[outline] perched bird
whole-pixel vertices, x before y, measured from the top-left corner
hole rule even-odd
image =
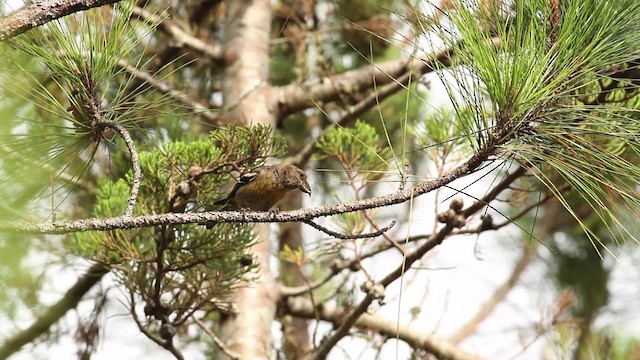
[[[257,168],[252,171],[241,176],[226,199],[221,200],[215,203],[217,205],[224,205],[222,210],[239,210],[246,209],[256,211],[266,211],[270,209],[279,201],[284,197],[286,193],[292,190],[298,189],[308,194],[311,194],[311,189],[304,171],[294,165],[284,164],[265,166]]]

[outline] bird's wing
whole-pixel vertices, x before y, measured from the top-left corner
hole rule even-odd
[[[237,183],[235,187],[239,187],[247,184],[256,179],[257,175],[258,175],[259,171],[252,171],[254,172],[249,172],[245,174],[244,174],[239,178]]]
[[[235,197],[238,190],[245,185],[255,180],[261,170],[262,169],[255,169],[254,171],[246,173],[240,176],[237,182],[231,191],[226,198],[215,202],[214,205],[225,205],[229,203]]]

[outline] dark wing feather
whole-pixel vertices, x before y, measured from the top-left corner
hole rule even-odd
[[[257,176],[261,169],[255,169],[254,171],[246,173],[240,176],[237,183],[236,183],[231,191],[226,198],[215,202],[214,205],[225,205],[225,207],[230,204],[236,195],[237,192],[240,188],[256,179]]]

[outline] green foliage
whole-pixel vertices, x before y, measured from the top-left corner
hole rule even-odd
[[[82,256],[111,265],[119,281],[133,293],[140,297],[144,304],[158,306],[158,301],[166,302],[182,312],[180,316],[186,316],[184,311],[201,308],[204,301],[223,297],[249,277],[256,267],[250,260],[247,250],[256,240],[250,226],[241,224],[219,224],[210,229],[197,225],[169,226],[138,229],[80,233],[76,234],[76,249]],[[210,208],[213,202],[223,196],[221,191],[228,181],[229,172],[241,167],[262,165],[267,157],[284,152],[285,144],[279,139],[271,139],[271,129],[263,126],[248,127],[236,125],[212,132],[208,141],[168,142],[154,152],[143,152],[139,154],[143,172],[136,214],[159,214],[169,212],[195,211]],[[108,217],[121,215],[129,198],[130,171],[123,180],[100,182],[93,215],[97,217]]]
[[[328,131],[325,136],[318,140],[317,145],[319,152],[317,158],[322,160],[330,158],[338,161],[346,172],[347,179],[355,181],[356,177],[366,183],[379,179],[389,167],[387,160],[391,157],[391,153],[389,149],[381,146],[380,138],[373,127],[362,121],[358,120],[353,128],[333,128]]]
[[[317,144],[318,152],[315,157],[320,160],[327,159],[337,162],[345,171],[341,175],[354,190],[356,198],[360,198],[360,192],[369,188],[386,175],[390,166],[386,159],[391,158],[391,150],[381,145],[380,137],[376,132],[375,128],[362,121],[358,120],[353,128],[333,128],[327,131],[326,135],[318,140]],[[363,213],[347,213],[334,216],[335,220],[346,233],[362,233],[365,229],[366,222]]]
[[[277,86],[281,85],[285,85],[295,80],[296,72],[291,71],[295,64],[295,52],[291,49],[289,44],[276,46],[271,55],[270,68],[269,74],[272,84]]]
[[[244,125],[231,124],[226,128],[222,128],[211,133],[211,139],[220,149],[220,153],[227,157],[226,162],[245,162],[250,168],[262,165],[266,157],[276,157],[284,155],[287,150],[287,144],[281,136],[277,135],[273,135],[270,127],[259,125],[248,127]]]
[[[287,244],[285,244],[283,249],[278,253],[278,257],[282,260],[294,264],[304,265],[306,258],[304,252],[304,248],[300,247],[293,249]]]
[[[468,121],[460,119],[460,116],[468,117],[473,116],[472,111],[468,110],[457,113],[453,111],[442,110],[425,117],[424,121],[420,123],[415,127],[411,129],[419,148],[435,153],[433,158],[438,159],[444,162],[451,155],[459,156],[469,152],[466,139],[469,134],[463,127]]]
[[[594,319],[597,313],[607,304],[609,297],[609,293],[607,287],[609,272],[604,266],[597,251],[591,247],[588,241],[583,237],[575,239],[579,248],[573,252],[563,252],[554,254],[558,268],[555,275],[561,288],[569,288],[575,291],[578,302],[573,310],[576,316],[583,319]]]
[[[44,124],[58,129],[54,135],[57,141],[66,133],[68,142],[59,146],[60,152],[75,147],[76,154],[102,135],[96,133],[95,125],[91,123],[97,121],[88,112],[88,108],[108,102],[109,106],[103,109],[104,117],[108,120],[119,120],[123,122],[126,118],[122,112],[124,108],[119,108],[123,95],[122,91],[112,93],[109,88],[115,75],[121,71],[117,69],[118,61],[129,57],[141,37],[129,23],[133,2],[121,2],[112,9],[96,9],[48,23],[16,38],[12,45],[37,61],[37,67],[48,75],[48,81],[44,82],[20,63],[14,62],[10,64],[18,72],[6,71],[4,80],[14,85],[5,89],[14,95],[36,103],[43,107],[43,115]],[[19,90],[26,90],[28,94],[20,94]]]
[[[553,2],[517,0],[508,6],[479,9],[467,1],[456,2],[456,11],[447,17],[456,31],[440,24],[429,28],[437,32],[453,50],[452,62],[462,65],[452,72],[456,84],[448,89],[455,102],[458,124],[470,145],[477,152],[488,151],[517,161],[534,170],[542,183],[560,199],[573,215],[572,207],[560,190],[567,182],[594,211],[617,242],[637,237],[624,226],[640,215],[640,198],[635,188],[640,179],[640,168],[622,153],[638,154],[640,144],[637,139],[639,128],[636,109],[615,103],[611,100],[614,95],[597,103],[584,91],[612,92],[604,87],[620,71],[621,65],[637,61],[640,44],[640,3],[633,0],[605,2],[595,0],[561,1],[558,10],[552,6]],[[581,221],[582,227],[594,244],[602,240]],[[638,90],[637,84],[626,83],[625,93]],[[467,109],[474,109],[470,117]]]
[[[12,174],[4,179],[0,198],[14,199],[10,191],[4,191],[4,182],[10,183],[14,175],[22,173],[22,179],[29,179],[20,184],[19,192],[27,194],[30,202],[38,195],[49,196],[53,193],[68,194],[70,184],[77,185],[87,174],[98,150],[114,138],[114,133],[104,126],[104,122],[114,122],[136,131],[141,121],[181,118],[180,113],[161,96],[151,99],[140,97],[148,88],[126,89],[133,81],[133,77],[125,72],[119,64],[123,59],[135,63],[141,62],[140,44],[154,24],[147,24],[142,21],[130,22],[134,2],[121,2],[112,7],[104,7],[74,14],[41,26],[2,44],[0,52],[7,60],[0,68],[0,91],[4,97],[0,111],[5,115],[0,118],[2,173]],[[111,149],[117,148],[111,143]]]
[[[640,355],[640,339],[636,337],[626,336],[623,334],[618,334],[614,337],[613,352],[612,360],[620,360],[637,359]]]

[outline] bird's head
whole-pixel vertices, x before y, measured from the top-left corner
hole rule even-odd
[[[294,189],[298,189],[308,194],[311,194],[311,188],[308,182],[307,177],[304,171],[297,167],[293,165],[284,165],[286,169],[284,169],[287,174],[286,179],[286,184],[287,188]]]

